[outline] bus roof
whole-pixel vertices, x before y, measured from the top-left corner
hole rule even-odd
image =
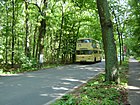
[[[92,38],[81,38],[77,39],[80,40],[89,39],[94,41],[98,43],[99,43],[99,41]]]
[[[93,40],[93,38],[80,38],[77,40],[89,39]]]

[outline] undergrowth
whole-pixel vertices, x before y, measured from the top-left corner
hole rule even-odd
[[[31,66],[33,65],[29,66],[29,64],[27,65],[23,65],[20,67],[13,67],[15,68],[10,67],[6,66],[8,67],[0,67],[0,74],[14,74],[26,72],[37,71],[41,69],[53,68],[59,66],[63,64],[43,64],[42,67],[39,67],[39,65],[35,66]]]

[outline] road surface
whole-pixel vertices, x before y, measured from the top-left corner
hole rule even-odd
[[[102,63],[90,64],[75,64],[62,66],[54,68],[47,69],[38,71],[25,73],[21,74],[10,75],[6,76],[1,76],[0,79],[0,105],[48,105],[52,102],[56,100],[58,98],[62,96],[66,93],[70,91],[80,85],[84,83],[88,80],[92,78],[99,73],[104,71],[104,62],[100,62]]]
[[[140,63],[136,60],[132,58],[130,58],[129,63],[129,69],[128,84],[128,100],[130,104],[131,105],[140,105]]]

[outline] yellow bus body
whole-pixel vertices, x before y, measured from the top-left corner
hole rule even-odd
[[[80,38],[79,40],[78,38],[76,49],[76,62],[92,62],[101,61],[102,57],[101,58],[102,53],[101,55],[101,50],[98,45],[97,40],[95,44],[95,42],[96,41],[91,38]],[[89,40],[89,42],[84,42],[84,40]]]

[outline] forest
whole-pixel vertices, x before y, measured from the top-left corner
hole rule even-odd
[[[0,20],[0,70],[6,70],[10,68],[14,68],[18,67],[24,69],[29,69],[35,67],[39,62],[39,56],[42,52],[44,55],[44,62],[47,66],[47,64],[60,64],[73,63],[75,62],[75,58],[76,42],[78,38],[89,37],[97,40],[103,43],[102,35],[102,31],[100,23],[100,17],[98,13],[97,5],[96,0],[0,0],[0,15],[1,13]],[[115,42],[117,50],[117,56],[119,56],[120,62],[124,60],[124,56],[134,55],[132,56],[140,57],[140,25],[140,0],[108,0],[110,18],[112,22],[113,26],[113,30]]]

